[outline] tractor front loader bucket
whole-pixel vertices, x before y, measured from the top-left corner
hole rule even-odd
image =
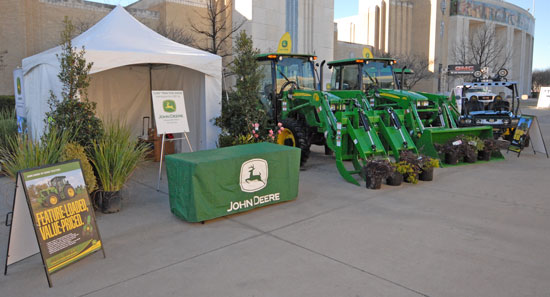
[[[401,119],[402,117],[402,110],[397,111],[390,108],[380,111],[376,111],[380,117],[378,128],[381,136],[387,145],[388,154],[391,152],[396,160],[399,160],[399,152],[405,150],[411,150],[415,153],[418,153],[417,149],[408,132],[402,124],[398,111],[401,112]]]
[[[375,156],[386,157],[386,152],[382,143],[374,127],[369,118],[360,107],[355,104],[354,100],[338,100],[338,104],[349,107],[334,112],[330,109],[331,104],[325,96],[314,96],[313,104],[318,118],[322,124],[320,125],[324,131],[327,145],[335,154],[335,159],[337,168],[341,176],[347,181],[354,184],[359,185],[358,181],[352,176],[360,173],[367,158]],[[350,160],[353,166],[353,170],[345,167],[344,160]]]
[[[425,128],[422,134],[416,140],[416,144],[420,152],[425,155],[435,158],[443,159],[445,156],[439,154],[433,144],[444,144],[450,140],[460,135],[471,136],[476,136],[483,140],[493,138],[493,131],[491,127],[487,126],[476,126],[478,127],[458,128]],[[503,159],[503,155],[498,151],[493,153],[491,160],[496,160]],[[446,165],[441,162],[440,162],[441,165]]]

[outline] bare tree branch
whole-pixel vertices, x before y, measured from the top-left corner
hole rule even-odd
[[[156,32],[165,37],[171,40],[181,44],[188,45],[193,45],[195,41],[193,37],[184,29],[179,27],[174,26],[173,24],[170,24],[166,26],[158,26]]]
[[[244,21],[238,24],[234,24],[228,29],[227,13],[231,7],[231,2],[229,1],[224,4],[223,1],[217,0],[208,0],[206,3],[206,15],[201,15],[202,20],[198,25],[190,21],[192,31],[206,38],[207,40],[207,45],[202,45],[199,40],[194,44],[197,48],[225,57],[230,56],[230,50],[231,46],[226,43],[232,36],[237,31],[244,25]]]
[[[459,44],[455,44],[451,53],[451,56],[455,63],[464,65],[469,64],[479,65],[481,67],[488,67],[493,71],[497,71],[502,68],[506,67],[513,53],[507,49],[507,45],[498,37],[493,25],[485,24],[478,29],[468,38],[464,37],[460,40]]]

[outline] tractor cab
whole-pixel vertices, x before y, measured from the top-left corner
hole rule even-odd
[[[333,72],[331,80],[331,90],[361,90],[366,91],[373,88],[396,89],[399,87],[391,65],[395,63],[394,59],[379,58],[377,59],[349,59],[330,62],[328,64],[329,68],[333,68]]]
[[[68,183],[65,176],[59,176],[52,178],[49,182],[49,184],[50,186],[55,188],[59,191],[62,191],[64,186]]]
[[[269,116],[278,122],[281,111],[281,106],[280,102],[283,96],[283,91],[294,90],[319,90],[318,81],[315,76],[315,66],[316,56],[303,54],[291,54],[269,53],[256,56],[263,74],[260,86],[261,101]]]

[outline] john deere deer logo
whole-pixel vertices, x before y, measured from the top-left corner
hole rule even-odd
[[[17,94],[20,95],[21,95],[21,81],[20,77],[17,77]]]
[[[164,100],[163,103],[163,107],[164,111],[169,113],[177,111],[176,110],[176,104],[174,100]]]
[[[260,159],[252,159],[243,163],[241,167],[240,180],[240,186],[242,191],[250,193],[255,192],[262,189],[267,185],[268,173],[268,164],[266,160]]]

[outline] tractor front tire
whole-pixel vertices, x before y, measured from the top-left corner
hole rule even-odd
[[[75,190],[72,186],[67,184],[66,186],[65,184],[63,191],[64,195],[64,199],[69,199],[73,198],[76,194]]]
[[[54,193],[50,193],[44,201],[43,204],[44,206],[48,207],[56,205],[60,200],[60,199],[59,195]]]
[[[304,165],[309,157],[310,151],[310,145],[307,130],[307,126],[302,122],[292,118],[288,118],[282,121],[284,129],[277,137],[277,142],[278,144],[290,146],[300,148],[301,150],[300,166],[304,166]]]

